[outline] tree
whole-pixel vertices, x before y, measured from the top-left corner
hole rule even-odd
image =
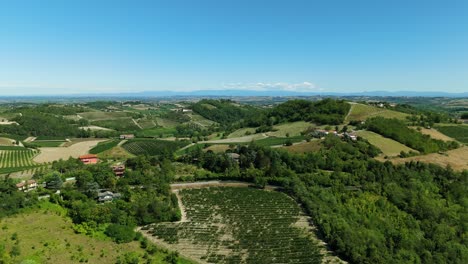
[[[58,190],[62,187],[63,183],[60,173],[56,172],[51,172],[44,177],[46,182],[46,188],[53,190]]]
[[[120,243],[127,243],[132,241],[135,237],[135,233],[133,229],[133,227],[124,225],[116,224],[110,224],[106,229],[105,234],[112,238],[115,242]]]

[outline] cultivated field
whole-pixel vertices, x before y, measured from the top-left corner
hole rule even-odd
[[[138,242],[134,242],[123,244],[117,244],[107,239],[101,238],[99,239],[75,233],[72,228],[72,224],[70,220],[64,216],[65,212],[56,205],[47,204],[47,208],[36,210],[0,220],[0,237],[8,252],[16,245],[19,250],[19,256],[13,258],[11,263],[97,263],[106,264],[117,263],[117,258],[122,255],[129,252],[135,252],[142,257],[144,252],[140,247]],[[157,263],[163,263],[164,254],[156,253],[156,257]]]
[[[304,221],[301,210],[294,200],[280,192],[238,187],[212,187],[199,189],[185,189],[179,191],[185,213],[182,221],[177,223],[162,223],[151,225],[142,229],[150,229],[145,233],[158,243],[177,250],[182,254],[198,260],[203,263],[320,263],[319,247],[313,240],[307,221]]]
[[[428,163],[434,163],[439,165],[445,167],[449,165],[455,170],[459,171],[468,170],[468,145],[460,148],[448,151],[443,154],[433,153],[426,155],[409,157],[407,158],[399,158],[389,159],[392,163],[399,164],[403,164],[410,161],[418,161]],[[384,161],[383,158],[379,160]]]
[[[34,157],[39,152],[35,150],[31,150],[23,148],[16,148],[19,150],[0,150],[0,174],[33,169],[40,165],[32,161]]]
[[[40,148],[40,153],[34,159],[35,162],[40,163],[46,163],[54,161],[61,159],[76,158],[80,156],[88,153],[90,149],[97,145],[100,142],[105,141],[105,139],[97,139],[90,141],[85,141],[74,144],[68,147],[48,148],[50,147]]]
[[[378,134],[371,131],[359,131],[358,130],[357,135],[366,139],[373,145],[380,149],[382,152],[384,156],[397,156],[399,155],[401,151],[407,152],[411,151],[418,152],[418,151],[412,149],[392,139],[384,137]]]
[[[344,122],[348,122],[353,120],[362,121],[372,117],[381,116],[387,118],[407,119],[405,118],[410,115],[407,114],[383,108],[376,107],[368,105],[361,104],[355,103],[357,104],[351,104],[351,108],[349,113]]]

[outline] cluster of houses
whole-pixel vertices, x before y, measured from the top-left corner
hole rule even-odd
[[[26,180],[28,181],[23,181],[17,184],[16,185],[19,191],[28,192],[34,190],[38,188],[38,185],[36,181],[34,180]]]
[[[320,138],[327,136],[326,135],[332,134],[341,138],[347,138],[352,140],[355,141],[357,140],[357,135],[353,132],[355,131],[350,132],[346,132],[340,133],[335,130],[326,130],[318,129],[314,131],[309,134],[313,137]]]

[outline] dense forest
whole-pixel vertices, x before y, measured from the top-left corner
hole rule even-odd
[[[78,128],[77,122],[56,115],[38,112],[31,110],[23,111],[21,115],[16,116],[12,121],[16,121],[19,125],[16,124],[0,126],[0,133],[29,136],[81,136],[82,131]]]
[[[291,100],[281,104],[266,112],[262,115],[258,116],[246,121],[251,126],[271,125],[281,123],[299,121],[308,121],[313,122],[319,125],[325,124],[336,125],[343,123],[345,117],[349,111],[350,105],[342,100],[334,100],[328,98],[315,102],[304,100]]]
[[[196,103],[191,106],[193,111],[208,119],[216,122],[224,126],[228,125],[234,122],[237,122],[243,119],[254,115],[260,110],[256,108],[250,106],[244,105],[239,105],[233,101],[224,99],[220,100],[205,99]]]

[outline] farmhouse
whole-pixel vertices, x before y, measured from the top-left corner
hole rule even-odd
[[[89,154],[85,155],[79,156],[80,161],[84,163],[85,164],[94,164],[98,163],[99,159],[98,159],[97,155],[92,154]]]
[[[34,180],[30,180],[26,181],[23,181],[17,184],[16,185],[19,191],[28,192],[32,190],[33,190],[37,189],[38,185],[36,181]]]
[[[121,140],[126,139],[131,139],[135,138],[134,134],[122,134],[121,136],[120,134],[120,139],[123,139]]]

